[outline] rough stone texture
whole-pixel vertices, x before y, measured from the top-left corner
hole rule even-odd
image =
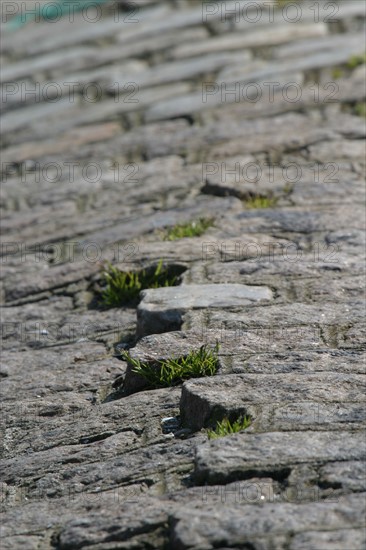
[[[298,8],[277,2],[242,0],[203,3],[192,0],[145,0],[100,3],[99,20],[90,22],[95,7],[52,23],[32,21],[11,31],[2,16],[2,152],[0,205],[2,220],[0,295],[2,306],[1,346],[1,549],[188,550],[363,550],[365,546],[365,340],[364,267],[365,234],[364,197],[366,127],[364,122],[365,78],[365,5],[359,0],[300,2]],[[204,345],[213,349],[219,343],[217,375],[191,380],[172,388],[149,389],[122,358],[123,349],[143,362],[182,357]],[[177,287],[144,290],[137,303],[109,309],[100,306],[101,274],[108,261],[124,271],[153,268],[161,261],[181,278]],[[251,425],[242,432],[209,442],[206,430],[227,415],[231,421],[243,413],[251,416]],[[202,218],[212,218],[212,226],[199,236],[166,241],[166,229]],[[31,9],[51,3],[14,0],[3,9]]]
[[[298,432],[290,432],[286,433],[274,431],[270,433],[258,434],[237,434],[198,446],[195,464],[195,476],[199,482],[220,483],[248,478],[253,476],[253,470],[258,472],[258,464],[261,472],[276,472],[280,476],[280,471],[293,465],[302,464],[323,463],[330,460],[364,460],[366,448],[363,433],[349,434],[346,439],[343,434],[331,432],[312,432],[307,434],[307,445],[303,446],[303,434]]]
[[[166,332],[170,328],[179,328],[182,323],[182,315],[187,311],[194,309],[205,309],[212,308],[223,309],[237,307],[243,307],[263,301],[270,301],[272,297],[271,289],[264,287],[252,287],[237,284],[195,285],[191,284],[177,287],[144,290],[141,294],[142,299],[137,310],[138,328],[138,334],[142,336],[153,333]]]
[[[186,382],[183,387],[181,401],[181,418],[191,427],[198,430],[209,424],[213,425],[213,420],[226,415],[232,417],[235,412],[250,414],[253,418],[253,427],[258,431],[277,430],[277,422],[283,431],[296,424],[297,429],[329,423],[335,430],[339,430],[339,422],[363,422],[366,416],[362,413],[365,390],[362,386],[364,379],[363,375],[350,376],[328,373],[321,374],[305,374],[295,375],[291,374],[261,375],[248,374],[237,376],[222,376],[207,380]],[[355,391],[356,385],[359,391]]]
[[[337,504],[325,504],[320,502],[295,506],[290,504],[265,504],[258,510],[258,506],[214,506],[204,512],[196,509],[182,511],[174,530],[176,548],[182,549],[201,548],[208,548],[243,547],[247,546],[261,549],[278,548],[284,548],[289,540],[296,534],[306,529],[317,531],[321,530],[323,522],[327,523],[332,530],[338,530],[349,523],[342,518],[347,516],[350,508],[357,504],[363,506],[363,497],[358,495]],[[352,533],[355,537],[349,536],[348,541],[352,544],[352,548],[361,548],[360,544],[364,539],[362,532],[362,522],[361,509],[357,514],[356,526],[359,528]],[[342,540],[342,536],[337,532],[333,540]],[[322,537],[330,536],[326,532]],[[308,540],[316,540],[313,533],[313,538]],[[208,520],[210,516],[213,521]]]

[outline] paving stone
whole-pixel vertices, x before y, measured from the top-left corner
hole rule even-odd
[[[232,84],[226,83],[227,73],[231,68],[224,69],[224,73],[219,75],[220,80],[204,83],[199,91],[190,93],[167,101],[165,105],[165,112],[163,103],[158,102],[148,110],[145,117],[148,122],[185,115],[189,113],[195,113],[202,110],[222,107],[223,105],[248,100],[252,108],[253,104],[251,100],[256,98],[258,88],[253,88],[251,81],[247,82],[248,87],[242,86],[239,81],[246,77],[246,74],[250,75],[252,69],[257,70],[259,63],[255,61],[246,64],[240,63],[239,68],[240,74],[237,81]],[[276,82],[276,87],[287,86],[288,82],[292,82],[301,84],[303,80],[302,73],[282,73]],[[255,82],[260,88],[265,85],[265,79],[261,78]],[[233,64],[232,73],[228,75],[231,81],[236,71],[236,66]],[[250,96],[254,93],[254,97]]]
[[[35,54],[39,54],[42,52],[70,46],[70,35],[68,36],[70,29],[70,23],[73,30],[72,37],[72,44],[73,46],[94,40],[102,39],[104,37],[123,32],[127,39],[136,34],[136,22],[134,22],[135,16],[131,11],[126,14],[118,14],[114,13],[113,17],[104,18],[97,22],[92,22],[88,21],[88,17],[84,17],[82,13],[77,14],[75,13],[73,22],[66,18],[60,20],[59,24],[60,34],[55,37],[53,32],[47,32],[39,39],[39,28],[35,27],[31,30],[34,38],[31,46],[27,50],[30,55]],[[138,14],[139,22],[143,23],[143,19],[158,19],[168,14],[170,10],[163,6],[158,6],[154,9],[148,10],[144,13]],[[25,48],[25,41],[18,38],[22,33],[18,31],[15,35],[7,40],[8,47],[13,46],[14,42],[18,44],[18,50],[20,45]]]
[[[152,42],[151,37],[143,38],[136,42],[126,42],[123,34],[116,38],[121,40],[123,43],[123,54],[125,57],[129,56],[140,56],[147,53],[165,51],[172,47],[177,45],[177,43],[183,43],[193,41],[199,41],[208,37],[208,29],[201,27],[183,29],[178,33],[174,31],[170,32],[168,30],[159,35],[154,36],[154,40]]]
[[[183,387],[181,402],[181,415],[184,423],[195,430],[215,423],[215,417],[227,415],[231,417],[237,413],[253,414],[254,426],[261,430],[286,431],[286,426],[293,427],[311,429],[311,426],[329,423],[333,426],[340,421],[343,413],[345,420],[353,416],[355,420],[361,409],[355,410],[350,402],[362,400],[362,391],[358,396],[356,388],[362,382],[362,376],[345,378],[326,373],[314,375],[289,375],[285,374],[261,375],[248,374],[237,376],[217,376],[207,379],[186,382]],[[333,388],[342,386],[342,391],[338,393]]]
[[[323,143],[316,148],[316,151],[314,147],[310,147],[310,153],[312,157],[315,160],[322,163],[344,159],[344,158],[363,161],[364,157],[364,150],[362,142],[354,140],[340,141],[336,140],[329,148],[329,144]]]
[[[50,103],[42,103],[34,107],[21,110],[16,113],[11,112],[3,114],[3,133],[17,130],[32,123],[41,117],[45,117],[56,112],[61,113],[67,112],[69,110],[75,110],[77,104],[70,103],[67,97],[56,104]]]
[[[279,352],[255,354],[243,358],[233,356],[232,367],[233,371],[237,373],[261,373],[272,374],[273,372],[284,373],[289,372],[308,373],[312,373],[328,371],[335,372],[365,374],[365,368],[364,364],[365,358],[365,353],[361,351],[343,350],[329,350],[313,351],[305,350],[297,352],[283,353]],[[302,331],[300,327],[299,331],[300,335]]]
[[[315,543],[320,550],[331,550],[334,548],[348,547],[353,548],[356,550],[361,550],[365,543],[365,534],[364,530],[350,529],[342,529],[329,532],[312,532],[299,534],[295,535],[291,543],[290,550],[304,550]]]
[[[363,200],[365,123],[363,119],[365,10],[358,0],[303,2],[293,6],[251,0],[199,3],[188,0],[136,0],[135,4],[100,2],[100,21],[89,22],[84,9],[53,23],[30,20],[15,31],[5,22],[10,10],[25,10],[22,1],[14,0],[1,21],[3,80],[1,91],[3,118],[1,207],[3,236],[1,251],[0,297],[3,304],[1,334],[1,482],[2,548],[82,549],[99,550],[148,548],[292,550],[361,550],[364,546],[364,410],[365,340],[363,280],[365,234]],[[216,375],[187,381],[172,388],[152,389],[138,381],[122,351],[148,364],[219,344]],[[100,308],[101,272],[110,262],[123,272],[152,268],[160,262],[181,276],[177,287],[144,290],[137,307]],[[233,421],[238,413],[250,414],[253,423],[243,432],[210,441],[205,427],[227,414]],[[212,226],[199,236],[166,241],[167,228],[212,217]],[[58,84],[61,96],[39,97],[25,92],[53,84]],[[246,173],[235,174],[237,164],[261,167],[262,177],[252,182]],[[288,100],[289,82],[302,92],[298,101]],[[101,168],[98,178],[89,178],[85,171],[91,163]],[[129,81],[137,86],[134,104],[125,86]],[[77,81],[74,99],[69,96],[68,81]],[[91,102],[84,94],[89,84],[96,90]],[[88,247],[98,251],[98,258],[84,257]],[[294,179],[288,165],[299,168],[302,175]],[[72,179],[64,163],[76,163]],[[276,83],[271,99],[267,92],[270,83]],[[273,168],[273,180],[266,179],[269,165]],[[204,88],[214,86],[205,101]],[[263,93],[256,99],[254,83]]]
[[[21,78],[29,76],[35,73],[61,67],[67,68],[69,70],[83,68],[88,65],[88,60],[95,60],[97,50],[92,48],[78,48],[80,49],[64,50],[59,53],[54,53],[46,55],[42,57],[37,57],[30,62],[29,60],[11,64],[11,65],[3,67],[2,74],[2,82],[12,82]]]
[[[67,72],[61,67],[55,70],[52,64],[50,69],[41,74],[47,74],[50,81],[40,77],[35,84],[23,79],[11,84],[4,84],[1,90],[5,108],[14,109],[15,105],[21,106],[44,102],[56,102],[66,95],[70,103],[78,103],[82,101],[86,104],[91,103],[95,104],[102,95],[107,83],[111,81],[115,72],[123,72],[132,75],[146,68],[146,63],[140,60],[127,61],[117,64],[104,66],[107,61],[113,61],[113,52],[108,51],[110,57],[99,55],[100,64],[104,65],[96,70],[93,66],[98,65],[95,55],[101,51],[99,49],[92,52],[90,56],[93,60],[92,69],[69,72],[78,68],[75,63],[66,65]],[[120,61],[120,51],[118,47],[114,52],[115,61]]]
[[[35,143],[29,142],[18,146],[10,147],[4,151],[3,162],[23,162],[29,159],[33,159],[41,158],[47,155],[56,155],[70,153],[76,148],[87,143],[100,141],[102,139],[110,139],[121,131],[119,123],[106,123],[100,125],[76,128],[66,133],[61,137],[53,141],[47,139],[47,142]]]
[[[218,199],[212,198],[210,202],[201,200],[191,201],[191,204],[185,208],[175,208],[171,210],[159,211],[146,215],[144,219],[140,219],[138,225],[132,226],[130,217],[123,223],[117,224],[105,230],[99,230],[94,233],[89,233],[86,239],[81,241],[81,246],[90,243],[96,243],[101,246],[105,246],[111,243],[122,240],[126,241],[131,240],[139,235],[169,226],[181,223],[184,223],[193,218],[202,216],[209,206],[211,213],[219,212],[225,207],[229,210],[236,209],[236,201],[229,198],[225,199]]]
[[[178,59],[216,51],[241,49],[272,45],[284,42],[290,41],[294,38],[300,38],[302,35],[308,38],[316,36],[323,36],[327,34],[327,28],[325,24],[315,25],[298,25],[290,30],[288,26],[273,26],[266,34],[266,39],[261,30],[254,32],[243,34],[236,34],[224,35],[211,39],[205,41],[199,42],[194,45],[188,44],[177,47],[173,50],[172,55],[173,59]]]
[[[296,432],[276,432],[257,434],[247,433],[235,434],[225,439],[221,438],[198,446],[195,461],[195,475],[199,483],[223,483],[237,479],[246,479],[249,472],[257,471],[268,472],[278,472],[282,469],[292,467],[296,464],[306,463],[317,463],[321,464],[330,460],[336,461],[353,460],[363,461],[365,454],[365,442],[361,432],[350,433],[346,435],[333,432],[309,432],[306,436],[308,443],[307,447],[303,446],[304,434]]]
[[[34,274],[28,278],[23,278],[15,288],[13,279],[13,285],[5,288],[5,300],[10,302],[18,300],[26,296],[35,295],[48,290],[59,288],[78,281],[84,277],[96,272],[101,268],[94,262],[83,262],[81,263],[75,263],[72,269],[68,266],[63,265],[54,267],[51,271],[40,273],[37,279]]]
[[[335,487],[337,483],[347,487],[351,490],[359,491],[366,482],[365,472],[362,463],[349,461],[351,462],[336,462],[327,464],[319,470],[321,479],[321,483],[327,483]]]
[[[219,310],[212,309],[205,317],[202,312],[193,312],[186,315],[185,321],[188,322],[189,315],[192,315],[191,322],[195,322],[196,326],[211,328],[224,328],[228,330],[235,330],[246,329],[251,327],[264,328],[295,326],[303,326],[307,325],[319,327],[356,325],[363,323],[363,300],[361,299],[354,302],[349,302],[346,307],[342,304],[336,304],[329,302],[318,304],[314,307],[314,304],[305,304],[300,302],[288,304],[266,304],[266,308],[257,308],[255,312],[255,319],[243,312],[239,313],[232,311],[223,309]],[[290,324],[287,320],[291,320]]]
[[[152,89],[142,90],[135,89],[136,83],[134,78],[131,78],[133,89],[129,89],[129,94],[120,97],[117,101],[114,99],[107,99],[102,102],[89,102],[84,106],[79,106],[77,98],[73,104],[68,97],[61,98],[57,105],[60,111],[64,110],[64,116],[61,121],[58,114],[55,113],[47,119],[55,124],[48,125],[41,117],[34,125],[33,131],[42,136],[54,136],[62,133],[74,127],[110,120],[117,120],[123,115],[133,111],[137,111],[147,107],[150,103],[184,93],[189,90],[189,85],[184,83],[178,83],[174,85],[166,86],[158,86]],[[14,126],[7,125],[7,120],[11,121],[12,112],[5,113],[5,126],[4,130],[12,131],[13,129],[20,128],[27,125],[28,121],[28,114],[32,121],[38,118],[39,114],[47,113],[49,105],[41,103],[37,108],[36,112],[29,108],[24,109],[22,114],[19,110],[18,114],[24,115],[16,118]],[[24,137],[21,142],[32,138],[25,133]],[[121,85],[121,90],[126,84],[125,80]],[[68,106],[70,111],[70,116],[67,116]],[[137,94],[134,99],[131,95],[132,93]],[[46,143],[45,154],[47,151],[48,146]]]
[[[326,36],[310,41],[300,41],[291,43],[291,48],[287,45],[279,46],[275,48],[273,54],[276,59],[293,57],[306,52],[306,53],[310,54],[314,52],[318,52],[324,50],[331,50],[350,40],[349,44],[356,44],[356,40],[352,36],[352,34]]]
[[[154,21],[150,24],[148,23],[141,28],[141,36],[154,34],[158,35],[165,31],[174,29],[177,31],[186,27],[201,25],[208,22],[212,24],[216,22],[220,28],[225,26],[226,20],[239,16],[242,9],[251,9],[250,0],[241,0],[237,1],[229,0],[225,6],[225,11],[217,9],[215,5],[213,10],[208,9],[204,11],[203,6],[194,6],[190,9],[179,12],[172,12],[160,20]],[[119,40],[124,41],[129,38],[122,32]],[[265,5],[264,0],[259,0],[257,5]]]
[[[243,285],[187,285],[176,287],[146,290],[141,293],[142,299],[137,309],[138,327],[138,334],[141,336],[153,333],[168,331],[170,326],[173,330],[180,328],[183,313],[189,309],[220,308],[241,307],[250,305],[259,301],[266,301],[271,300],[273,296],[271,290],[267,287],[250,287]]]
[[[186,60],[181,60],[169,63],[159,65],[158,67],[153,67],[145,72],[135,73],[131,79],[127,78],[127,82],[131,80],[139,87],[144,87],[148,86],[161,85],[166,83],[190,79],[200,75],[208,74],[221,68],[231,62],[236,61],[245,62],[251,59],[251,54],[246,51],[237,54],[229,53],[219,53],[212,55],[207,55]],[[116,78],[113,84],[113,87],[116,82],[121,85],[125,84],[126,80],[120,81]]]
[[[226,125],[211,123],[204,129],[194,127],[179,136],[166,136],[158,142],[147,142],[145,135],[142,143],[145,147],[149,156],[157,156],[163,154],[170,154],[193,149],[204,143],[206,149],[210,145],[210,160],[216,158],[218,159],[251,153],[259,153],[266,149],[297,150],[309,145],[322,141],[332,139],[334,132],[326,129],[322,129],[317,125],[311,124],[301,116],[293,114],[289,114],[270,119],[263,118],[255,121],[245,121],[245,123],[238,123],[238,121],[227,121]],[[282,126],[291,125],[294,133],[290,135],[276,131]],[[251,140],[242,141],[250,133]],[[295,133],[296,129],[300,130]]]
[[[183,550],[198,547],[211,548],[220,547],[224,548],[229,544],[239,548],[243,545],[252,545],[262,549],[269,548],[284,549],[286,544],[286,534],[291,532],[291,536],[298,533],[301,539],[305,525],[309,525],[310,529],[317,532],[325,522],[330,530],[355,529],[356,541],[360,539],[360,534],[362,527],[361,510],[355,510],[354,514],[348,514],[356,503],[363,507],[363,495],[353,495],[336,504],[327,504],[320,502],[295,506],[287,503],[283,504],[265,504],[258,509],[258,506],[244,506],[228,507],[220,505],[211,505],[208,510],[191,509],[187,508],[175,514],[177,521],[174,527],[174,536],[173,540],[176,547]],[[344,511],[340,519],[338,511]],[[348,540],[353,540],[352,531]],[[323,536],[328,537],[325,532]]]

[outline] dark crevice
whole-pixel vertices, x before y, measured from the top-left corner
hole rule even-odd
[[[328,481],[319,481],[318,483],[318,487],[323,490],[332,489],[336,490],[337,489],[342,489],[342,483],[336,481],[332,482]]]
[[[285,467],[277,469],[268,468],[268,470],[264,468],[262,469],[235,470],[227,474],[222,474],[218,473],[207,478],[205,473],[198,474],[193,474],[194,486],[217,485],[226,485],[236,481],[244,481],[256,478],[270,478],[282,485],[286,486],[288,482],[288,479],[291,473],[291,467]]]
[[[88,444],[104,440],[108,438],[116,433],[115,431],[108,431],[103,433],[94,435],[81,437],[79,440],[79,444]]]
[[[174,121],[179,120],[183,120],[187,121],[190,126],[192,126],[195,124],[195,120],[194,117],[188,114],[184,114],[186,115],[181,115],[174,117],[169,117],[169,120]]]

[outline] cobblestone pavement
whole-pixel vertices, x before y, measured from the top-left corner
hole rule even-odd
[[[109,550],[113,549],[360,550],[365,548],[365,435],[364,346],[365,3],[358,0],[327,2],[240,1],[138,0],[130,2],[100,2],[52,22],[42,20],[11,29],[3,18],[22,9],[21,2],[2,3],[2,234],[2,460],[1,464],[2,550],[67,549]],[[157,366],[156,360],[178,357],[219,342],[217,375],[192,379],[173,387],[149,389],[120,354],[127,347],[132,358]],[[135,306],[102,308],[98,301],[107,261],[124,271],[154,270],[161,259],[171,275],[178,275],[179,286],[144,290]],[[233,421],[245,414],[252,422],[244,432],[208,440],[207,429],[226,417]],[[211,224],[202,235],[167,241],[165,232],[176,225],[211,218]],[[48,2],[37,2],[41,14]]]

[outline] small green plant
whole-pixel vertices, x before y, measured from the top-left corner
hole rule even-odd
[[[179,224],[167,230],[164,236],[164,240],[172,241],[188,237],[194,237],[201,236],[207,229],[213,225],[213,218],[201,218],[197,221],[190,222],[183,224]]]
[[[332,77],[333,79],[337,79],[341,78],[344,74],[344,72],[341,68],[337,67],[336,67],[331,71]]]
[[[361,65],[365,64],[366,62],[366,53],[359,55],[354,55],[351,57],[350,58],[347,63],[347,67],[350,69],[354,69]]]
[[[276,205],[278,199],[274,197],[266,197],[258,195],[256,195],[244,200],[244,204],[246,208],[251,209],[259,209],[270,208]]]
[[[353,110],[354,110],[354,114],[361,117],[366,117],[366,103],[364,102],[359,102],[357,103],[356,103]]]
[[[250,426],[251,422],[250,417],[244,416],[235,421],[231,423],[228,418],[224,418],[221,422],[218,422],[216,427],[213,431],[212,429],[207,430],[207,435],[209,439],[214,439],[226,436],[244,430]]]
[[[277,0],[277,6],[279,7],[283,7],[287,4],[291,2],[292,3],[296,2],[296,0]]]
[[[283,191],[286,196],[290,195],[293,191],[294,187],[293,183],[289,182],[285,182],[287,183],[284,186]]]
[[[164,268],[161,259],[154,271],[143,270],[139,272],[123,272],[111,265],[108,266],[107,270],[103,272],[102,276],[106,285],[102,293],[101,301],[104,306],[111,307],[119,306],[123,304],[132,302],[136,300],[141,290],[149,288],[154,288],[172,286],[176,283],[177,277],[169,275],[168,270]]]
[[[159,361],[153,364],[143,363],[138,360],[133,359],[128,352],[122,352],[122,357],[133,367],[132,371],[145,378],[151,388],[167,387],[176,385],[187,379],[214,375],[218,367],[218,360],[217,356],[219,345],[218,342],[214,349],[209,349],[204,344],[200,349],[189,352],[187,356]]]

